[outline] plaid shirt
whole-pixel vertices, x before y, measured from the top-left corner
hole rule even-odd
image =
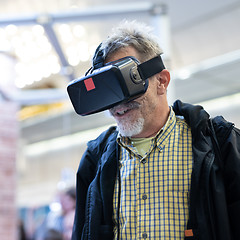
[[[151,145],[147,153],[143,156],[139,155],[129,138],[119,136],[117,140],[121,147],[120,154],[120,176],[121,190],[119,210],[119,219],[117,219],[119,190],[119,181],[116,181],[114,193],[114,222],[119,223],[120,233],[119,239],[153,239],[157,240],[161,239],[168,240],[179,239],[184,239],[184,232],[188,220],[189,196],[192,168],[192,142],[191,131],[184,119],[175,116],[175,112],[171,109],[170,115],[166,124],[156,137],[151,140]],[[115,232],[115,239],[117,239],[117,226]]]

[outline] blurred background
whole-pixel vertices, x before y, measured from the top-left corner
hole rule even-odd
[[[75,181],[75,176],[81,156],[88,140],[92,139],[115,122],[106,112],[86,117],[78,116],[73,110],[66,92],[66,87],[70,81],[83,75],[90,65],[90,57],[102,39],[106,38],[112,27],[124,19],[137,20],[151,25],[160,42],[164,52],[163,57],[172,77],[168,93],[170,105],[176,99],[195,104],[201,104],[212,116],[222,115],[240,128],[240,33],[239,29],[240,15],[240,0],[204,0],[200,1],[182,0],[151,0],[147,1],[135,0],[112,1],[108,0],[0,0],[0,169],[0,232],[1,240],[12,240],[19,239],[21,230],[24,230],[26,239],[51,239],[68,226],[71,230]],[[65,233],[64,239],[69,239],[69,234]],[[65,212],[70,212],[64,221]],[[51,232],[45,231],[50,228]]]

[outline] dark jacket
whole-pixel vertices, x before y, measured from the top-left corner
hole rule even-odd
[[[187,229],[191,229],[193,233],[193,237],[186,237],[186,239],[215,240],[221,240],[240,239],[240,131],[221,117],[217,117],[213,119],[213,129],[211,126],[208,115],[201,106],[195,106],[177,101],[172,105],[176,115],[180,115],[184,117],[191,128],[193,157],[194,161],[191,182],[190,200],[189,219]],[[77,203],[72,240],[89,239],[94,240],[101,239],[106,240],[113,239],[113,192],[118,170],[118,147],[116,142],[116,138],[118,133],[114,126],[103,133],[96,139],[88,143],[88,147],[83,156],[77,174]],[[216,131],[217,138],[214,137],[213,131]]]

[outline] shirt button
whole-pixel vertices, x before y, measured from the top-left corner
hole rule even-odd
[[[144,164],[148,161],[145,159],[144,159],[140,162]]]
[[[148,237],[147,233],[143,233],[142,235],[143,239],[146,239]]]
[[[142,194],[142,199],[145,200],[148,198],[146,194],[144,194],[143,196]]]

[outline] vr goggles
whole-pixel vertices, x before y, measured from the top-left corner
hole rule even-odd
[[[78,79],[76,79],[69,83],[67,90],[69,96],[76,113],[83,116],[88,115],[109,109],[116,105],[124,102],[128,102],[140,96],[145,93],[148,87],[148,78],[163,70],[165,68],[160,56],[155,57],[147,61],[140,64],[138,60],[133,57],[126,57],[114,62],[108,63],[104,66],[101,52],[96,52],[93,61],[93,67],[90,74],[86,73],[87,75]]]

